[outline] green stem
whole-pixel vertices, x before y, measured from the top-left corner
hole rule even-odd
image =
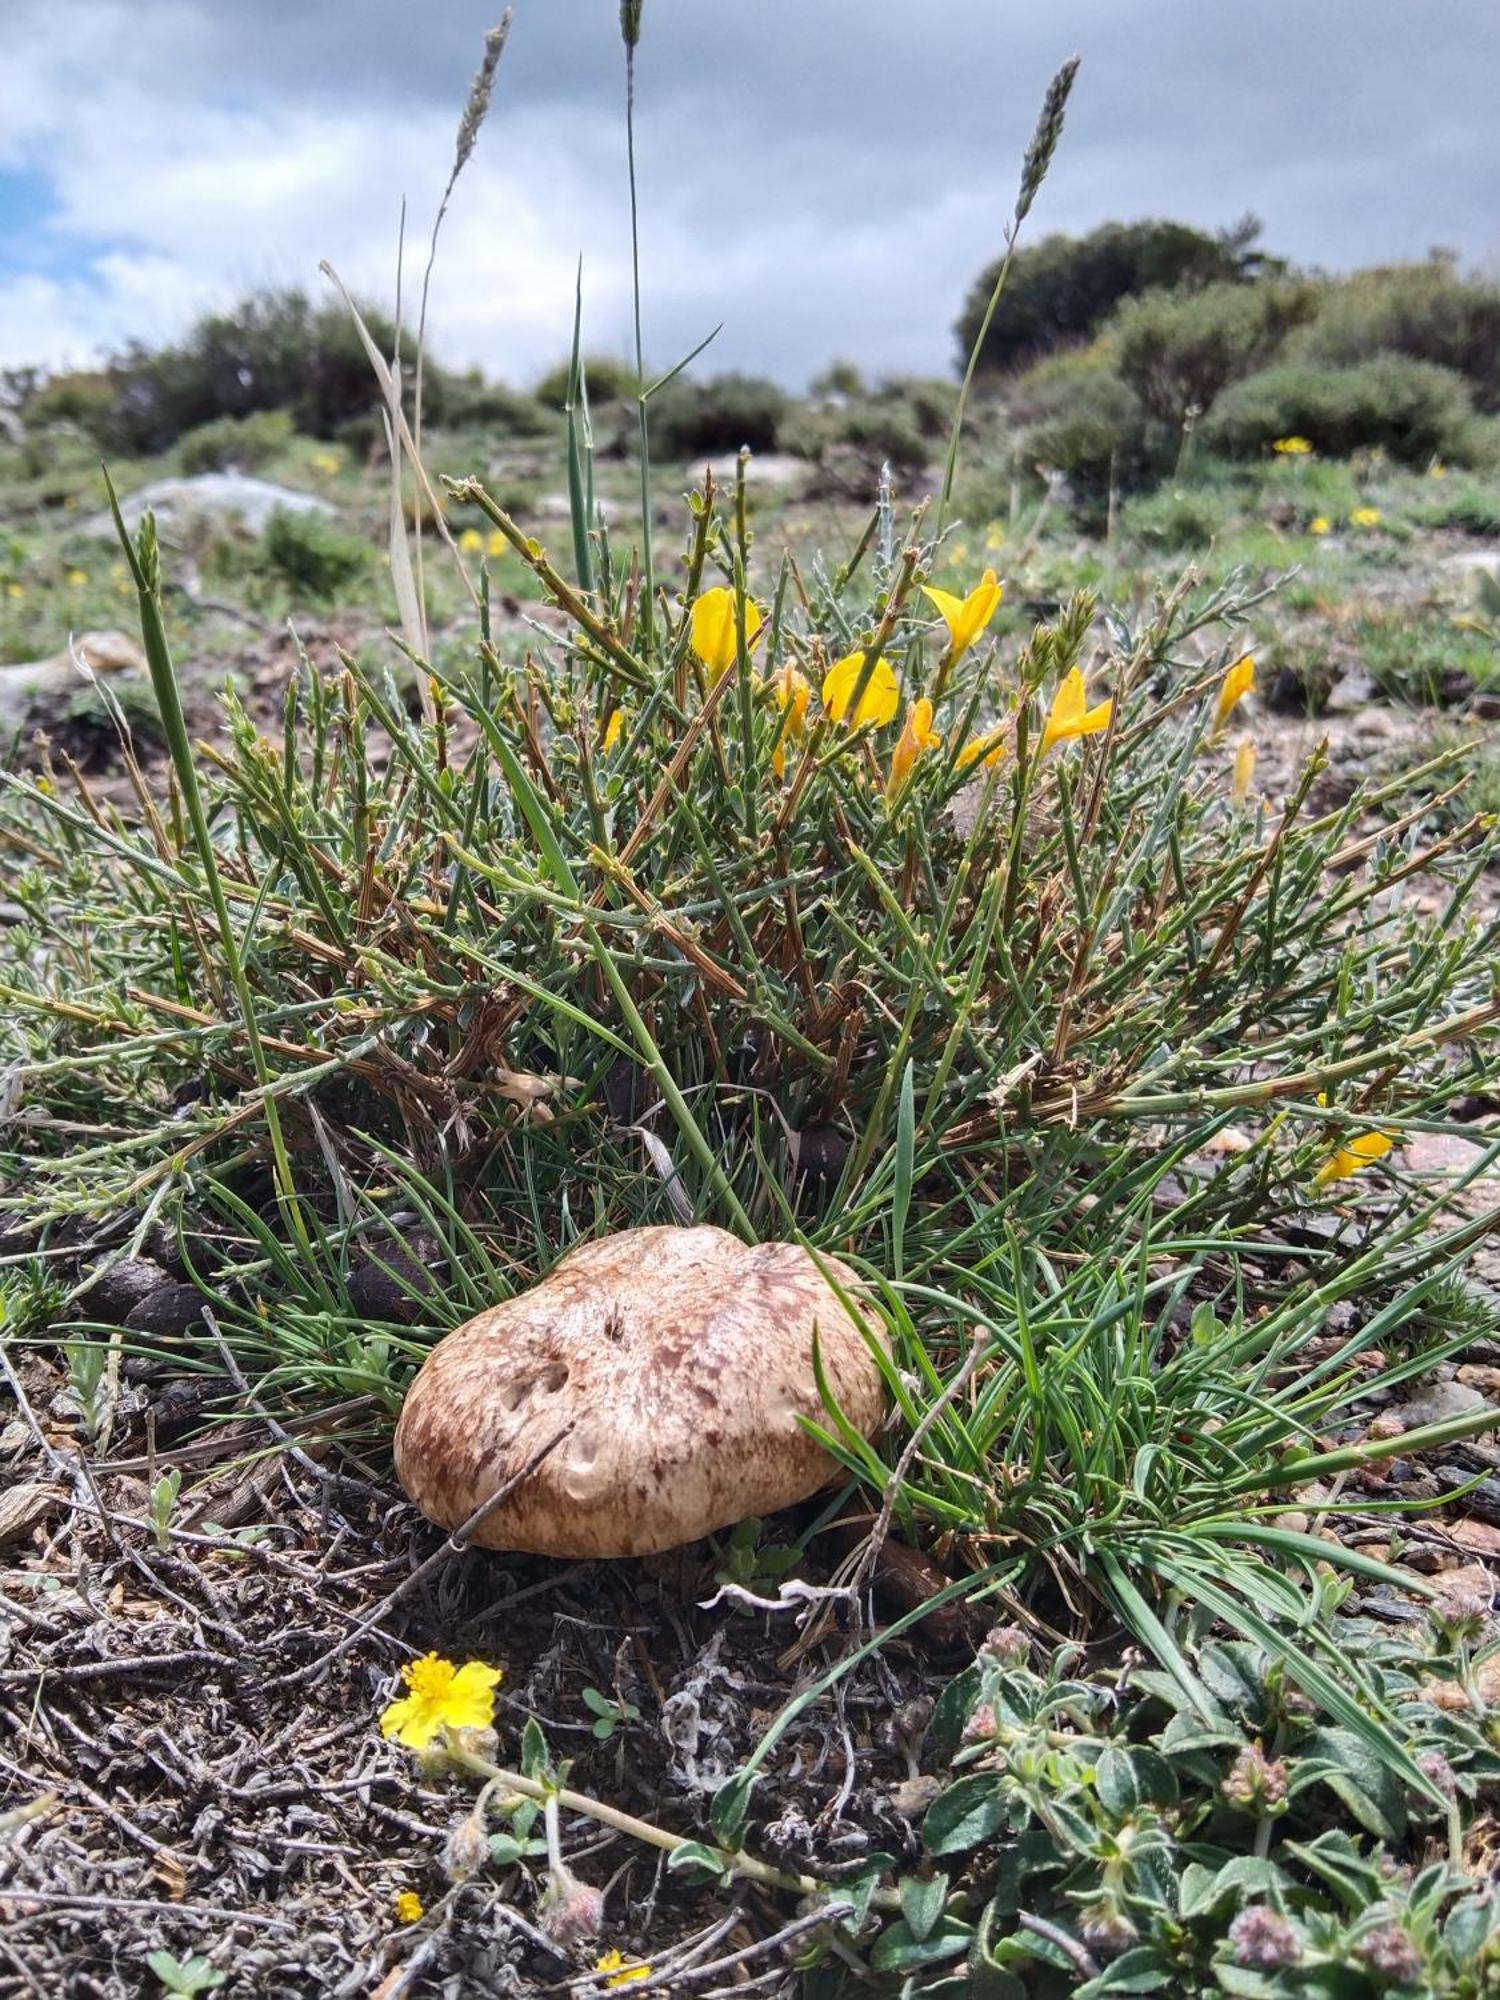
[[[637,186],[634,137],[634,42],[626,41],[626,119],[631,228],[633,307],[639,439],[638,450],[642,531],[643,598],[640,615],[640,644],[649,652],[653,636],[654,616],[654,569],[651,519],[649,430],[643,353]]]
[[[103,472],[115,523],[137,589],[142,633],[153,689],[219,931],[227,968],[239,1003],[252,1065],[262,1097],[280,1205],[310,1266],[312,1250],[299,1202],[278,1108],[272,1090],[273,1079],[261,1040],[254,998],[231,920],[199,783],[191,744],[166,634],[160,583],[160,562],[154,517],[148,509],[142,517],[137,544],[130,540],[107,469]]]

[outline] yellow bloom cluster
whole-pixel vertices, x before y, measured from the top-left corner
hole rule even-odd
[[[1285,456],[1299,456],[1311,454],[1313,450],[1312,442],[1302,436],[1294,434],[1276,439],[1271,447],[1275,453]]]
[[[615,1947],[596,1959],[595,1972],[608,1975],[606,1985],[611,1988],[619,1988],[650,1976],[652,1969],[651,1963],[639,1961],[627,1962],[623,1954]]]

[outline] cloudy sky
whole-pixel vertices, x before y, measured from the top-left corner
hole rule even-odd
[[[1032,234],[1157,213],[1217,227],[1255,209],[1273,250],[1335,268],[1453,246],[1470,264],[1500,268],[1500,4],[1495,0],[1030,0],[646,0],[637,97],[647,344],[653,365],[667,366],[722,320],[706,365],[755,368],[798,385],[835,353],[876,371],[947,368],[954,314],[973,273],[997,249],[1020,158],[1049,74],[1069,52],[1084,58],[1061,155],[1028,225]],[[370,294],[390,296],[401,198],[424,236],[450,160],[456,115],[497,0],[0,0],[0,363],[83,361],[130,337],[168,337],[200,310],[265,282],[317,286],[320,257]],[[623,351],[629,331],[629,245],[617,0],[518,0],[493,111],[451,212],[434,288],[434,344],[444,358],[524,382],[563,353],[569,336],[575,259],[583,255],[588,345]]]

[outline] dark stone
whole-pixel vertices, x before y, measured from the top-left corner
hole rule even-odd
[[[125,1329],[160,1337],[179,1336],[199,1321],[205,1300],[197,1285],[168,1280],[149,1293],[127,1314],[124,1323]]]

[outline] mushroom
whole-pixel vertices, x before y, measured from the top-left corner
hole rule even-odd
[[[407,1394],[395,1438],[396,1471],[407,1493],[434,1523],[457,1528],[526,1468],[561,1431],[566,1434],[478,1525],[471,1539],[482,1546],[580,1558],[639,1556],[678,1546],[751,1515],[773,1512],[804,1499],[837,1478],[840,1467],[798,1419],[829,1421],[812,1365],[815,1331],[825,1377],[845,1420],[867,1437],[883,1422],[887,1395],[873,1341],[885,1352],[884,1328],[867,1312],[863,1332],[804,1248],[776,1241],[751,1247],[718,1228],[659,1226],[620,1231],[574,1248],[543,1282],[448,1333],[429,1354]],[[847,1266],[824,1260],[851,1297],[862,1289]]]

